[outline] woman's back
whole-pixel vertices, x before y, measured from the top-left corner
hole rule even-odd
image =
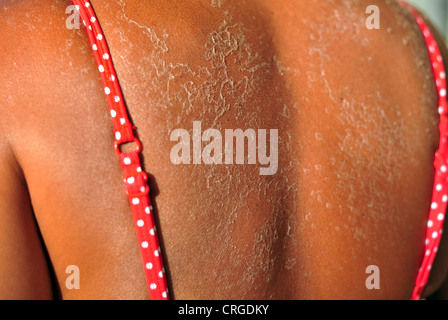
[[[408,11],[396,3],[377,2],[381,15],[381,29],[367,29],[366,1],[158,1],[91,1],[108,42],[129,112],[141,142],[144,168],[150,175],[151,197],[156,215],[172,298],[180,299],[224,299],[380,298],[405,299],[411,296],[424,248],[425,233],[434,179],[433,158],[439,142],[436,90],[426,48],[420,31]],[[1,296],[49,296],[50,282],[33,217],[33,212],[54,268],[63,298],[147,298],[147,290],[132,215],[124,190],[120,165],[113,149],[114,136],[104,92],[84,28],[66,29],[68,1],[1,1],[2,50],[0,54],[1,140],[0,173],[5,183],[1,190],[0,244],[10,250],[0,250],[0,281],[5,284]],[[378,265],[382,281],[379,291],[366,289],[367,267]],[[65,285],[69,265],[78,266],[81,278],[80,290],[70,290]],[[440,261],[434,268],[433,292],[447,271]],[[442,258],[447,254],[442,246],[439,253]],[[28,207],[28,190],[33,211]]]

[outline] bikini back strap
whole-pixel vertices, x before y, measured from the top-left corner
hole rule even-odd
[[[149,294],[151,300],[168,300],[168,292],[166,276],[154,218],[154,213],[149,194],[148,175],[143,171],[140,158],[141,144],[134,134],[135,127],[131,124],[120,87],[107,43],[93,8],[89,0],[72,0],[86,28],[93,53],[100,73],[114,128],[115,150],[119,158],[124,174],[123,179],[126,193],[131,207],[145,273]],[[122,152],[120,146],[127,143],[134,143],[137,149],[130,152]]]
[[[438,109],[440,116],[440,137],[439,148],[436,153],[434,161],[435,171],[435,180],[433,190],[433,194],[428,221],[426,234],[424,255],[421,265],[419,269],[415,286],[411,299],[416,300],[420,299],[424,289],[428,282],[429,277],[440,243],[443,231],[448,199],[448,113],[447,92],[446,73],[440,49],[428,26],[418,12],[404,1],[400,1],[411,13],[414,17],[423,35],[427,47],[435,81],[438,95]]]

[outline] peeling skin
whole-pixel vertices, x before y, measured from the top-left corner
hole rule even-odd
[[[254,101],[274,77],[279,77],[294,70],[283,66],[280,59],[259,50],[260,44],[270,38],[268,34],[259,33],[257,43],[247,37],[251,26],[237,17],[220,1],[212,4],[222,9],[216,28],[209,31],[207,36],[198,43],[200,64],[191,62],[189,57],[173,59],[172,41],[176,36],[167,30],[157,30],[129,16],[125,1],[116,1],[121,9],[116,17],[152,43],[152,50],[143,56],[139,69],[123,67],[118,77],[125,80],[127,71],[144,75],[145,83],[141,85],[143,93],[150,99],[152,108],[161,114],[167,136],[176,128],[192,129],[192,120],[198,120],[198,114],[207,127],[222,130],[228,128],[225,124],[230,117],[237,124],[236,128],[280,128],[284,125],[266,123],[262,115],[262,105]],[[191,203],[185,213],[187,222],[192,225],[198,224],[204,219],[217,222],[206,229],[234,249],[228,253],[237,266],[245,271],[239,282],[230,282],[224,287],[230,291],[246,282],[248,296],[254,286],[261,287],[273,280],[274,269],[284,269],[284,263],[279,264],[278,253],[295,241],[295,225],[292,221],[291,208],[287,210],[282,204],[296,197],[291,191],[296,188],[296,182],[289,180],[298,165],[298,160],[279,156],[289,162],[281,164],[279,179],[248,179],[257,168],[248,166],[242,169],[232,166],[216,166],[181,168],[184,172],[188,169],[192,188],[204,194],[200,201]],[[248,203],[263,200],[273,216],[262,224],[258,223],[248,244],[242,244],[240,237],[234,237],[236,228],[249,218]],[[214,256],[209,262],[217,266],[213,267],[222,271],[222,278],[232,277],[233,270],[221,270],[222,263],[229,258],[202,242],[194,247],[205,257]],[[271,103],[282,107],[276,117],[293,121],[298,106],[281,94],[279,85]],[[282,153],[287,154],[293,147],[293,135],[284,130],[278,141],[282,148]],[[134,52],[133,46],[128,46],[120,53],[124,64]],[[116,30],[123,45],[127,43],[127,35]],[[160,212],[170,212],[160,204]],[[286,239],[281,236],[284,232],[289,233]]]
[[[364,287],[366,263],[381,265],[388,289],[381,294],[404,298],[413,279],[413,269],[420,257],[419,232],[423,233],[431,184],[432,158],[437,140],[437,118],[431,73],[419,32],[407,13],[393,1],[378,1],[382,8],[384,28],[377,32],[367,32],[365,25],[365,0],[291,1],[243,0],[153,1],[151,7],[134,0],[97,1],[92,1],[108,41],[128,109],[142,143],[144,168],[153,176],[152,194],[174,298],[239,298],[243,299],[290,298],[375,297]],[[36,213],[55,257],[62,257],[67,248],[54,249],[58,243],[72,243],[61,235],[76,233],[68,228],[103,225],[105,207],[112,212],[103,230],[117,259],[114,272],[85,250],[80,250],[74,258],[85,259],[106,278],[129,268],[117,258],[124,255],[137,265],[140,261],[138,246],[126,245],[135,236],[127,203],[116,205],[122,190],[120,167],[107,156],[112,139],[108,114],[95,65],[89,63],[89,46],[81,30],[60,35],[57,49],[49,39],[48,50],[40,53],[40,57],[54,54],[42,68],[38,63],[24,73],[41,71],[28,77],[58,75],[31,91],[49,95],[42,98],[26,92],[35,101],[44,101],[43,105],[15,100],[27,95],[12,87],[0,88],[0,96],[11,97],[10,118],[0,117],[0,125],[21,123],[11,130],[19,159],[34,159],[21,162],[30,187]],[[179,127],[191,131],[193,121],[202,120],[203,129],[279,129],[279,170],[274,177],[260,177],[257,166],[205,165],[175,166],[170,161],[170,133]],[[37,8],[35,14],[22,15],[22,31],[38,36],[46,35],[45,28],[64,22],[64,13],[53,19],[40,19]],[[74,246],[85,248],[99,240],[95,230],[83,232],[83,239],[76,239]],[[14,78],[24,62],[13,57],[5,68]],[[47,192],[55,182],[62,187],[53,208],[48,208],[48,199],[56,198]],[[56,15],[65,2],[56,1],[49,11]],[[129,293],[135,286],[123,282],[115,286]],[[49,92],[48,87],[61,79],[61,87]],[[100,171],[106,182],[91,174],[93,168]],[[83,113],[72,97],[80,97]],[[62,145],[66,145],[64,157],[58,156]],[[66,259],[55,259],[56,265],[63,265]],[[54,225],[55,213],[61,223]]]
[[[216,7],[220,8],[222,5],[222,1],[224,0],[210,0],[212,1],[211,4],[212,7]]]
[[[231,108],[235,109],[234,114],[239,118],[248,117],[243,107],[253,95],[260,82],[270,76],[271,70],[270,62],[258,55],[246,41],[243,24],[239,23],[232,23],[232,18],[229,14],[222,22],[218,29],[210,33],[208,41],[202,44],[205,51],[203,57],[208,64],[200,66],[192,66],[186,61],[179,61],[167,63],[166,56],[169,52],[168,42],[170,37],[166,33],[160,36],[151,28],[141,25],[127,16],[125,10],[126,6],[124,2],[120,0],[123,9],[121,18],[130,24],[136,25],[149,39],[154,45],[151,55],[144,58],[145,63],[139,71],[152,81],[150,86],[147,95],[158,96],[157,100],[151,99],[156,108],[167,110],[166,127],[170,130],[181,125],[183,119],[190,118],[192,114],[209,114],[214,116],[210,127],[218,128],[221,117]],[[179,104],[183,106],[181,113],[169,111]],[[238,65],[238,70],[234,70],[233,65]]]
[[[418,140],[421,135],[414,135],[420,128],[411,126],[402,119],[390,122],[389,113],[395,113],[399,114],[403,107],[399,105],[392,105],[382,97],[379,91],[374,95],[369,96],[366,102],[358,100],[349,87],[336,89],[339,85],[333,86],[329,81],[328,62],[334,60],[329,54],[328,33],[334,33],[333,37],[344,34],[349,30],[353,38],[359,40],[362,28],[351,28],[349,23],[359,20],[359,15],[343,15],[344,23],[340,22],[342,15],[335,9],[334,15],[330,20],[342,27],[330,32],[324,24],[317,24],[311,28],[317,31],[310,34],[310,39],[316,44],[308,48],[309,55],[317,58],[320,80],[330,100],[339,105],[339,110],[335,115],[335,121],[345,128],[343,132],[335,132],[338,138],[339,152],[354,168],[369,167],[378,173],[374,179],[391,182],[395,179],[402,179],[395,174],[403,171],[399,169],[392,172],[386,168],[397,167],[396,155],[392,153],[391,145],[404,149],[411,147],[414,152],[422,148],[431,136],[426,135],[426,139]],[[429,105],[434,105],[433,97],[424,93],[432,88],[433,84],[430,70],[427,63],[423,63],[424,52],[420,46],[415,46],[415,41],[413,46],[415,62],[419,69],[420,74],[425,74],[424,91],[420,96],[421,108],[416,115],[411,112],[408,116],[421,118],[428,125],[425,127],[435,127],[437,123],[433,113],[427,112]],[[403,9],[399,14],[394,11],[400,27],[404,29],[406,34],[402,44],[408,46],[410,37],[414,39],[418,30],[416,26],[403,17]],[[352,210],[359,207],[354,205],[356,194],[356,188],[364,186],[353,186],[349,192],[343,192],[348,198],[348,207]],[[351,7],[357,1],[342,1],[342,9],[347,12],[352,12]],[[353,176],[356,171],[350,170],[350,179],[361,181],[364,173],[360,171],[358,176]],[[384,207],[377,208],[371,212],[385,212],[390,204],[384,203]],[[414,141],[404,145],[403,136],[410,136]],[[337,177],[341,184],[339,189],[343,191],[342,185],[346,183],[341,175]],[[382,161],[378,162],[373,154],[382,153]],[[360,150],[372,156],[359,158]],[[369,41],[367,38],[359,43],[366,46]],[[322,165],[315,165],[316,172],[321,170]],[[322,133],[316,133],[316,139],[322,137]],[[397,4],[392,2],[387,2],[396,8]],[[312,73],[307,72],[309,81]],[[373,109],[378,116],[372,116]],[[387,33],[393,32],[389,27]],[[375,197],[381,192],[377,190]],[[408,161],[417,161],[415,158]],[[326,15],[324,19],[330,19]],[[379,145],[376,141],[382,141]],[[369,180],[370,184],[375,182]]]
[[[393,204],[387,201],[374,201],[378,196],[384,199],[388,198],[387,194],[381,195],[381,188],[373,186],[380,185],[384,181],[391,183],[402,180],[400,162],[397,163],[397,155],[390,146],[403,150],[408,149],[410,154],[415,154],[433,139],[427,130],[425,134],[419,134],[420,126],[411,127],[404,117],[391,122],[389,115],[395,113],[399,115],[404,106],[396,104],[390,104],[377,90],[377,94],[368,96],[367,102],[358,100],[348,87],[341,91],[333,88],[327,79],[328,72],[324,66],[329,59],[323,28],[317,28],[319,32],[314,41],[319,44],[309,50],[311,55],[318,55],[320,62],[320,73],[325,76],[321,78],[330,99],[340,105],[339,111],[335,116],[335,121],[345,128],[344,132],[336,132],[339,142],[339,154],[350,163],[350,178],[338,175],[339,185],[335,189],[344,190],[343,185],[349,186],[349,191],[339,195],[347,197],[346,207],[353,216],[361,214],[357,202],[357,189],[369,190],[368,194],[372,194],[372,199],[367,202],[376,204],[369,208],[369,212],[375,215],[376,219],[389,221],[389,216],[384,216],[378,213],[387,212]],[[434,113],[428,112],[428,106],[435,104],[434,98],[426,93],[433,87],[433,82],[428,64],[424,62],[425,54],[420,46],[416,46],[414,41],[412,48],[419,74],[427,75],[423,83],[425,88],[420,96],[420,109],[409,112],[407,116],[422,119],[426,128],[435,127],[437,123]],[[408,19],[404,19],[402,14],[395,13],[399,22],[399,26],[405,30],[405,37],[402,44],[408,46],[410,39],[415,39],[415,34],[419,32],[415,24],[411,24]],[[347,181],[363,181],[364,170],[356,170],[365,167],[371,168],[377,174],[365,185],[356,185]],[[410,161],[415,166],[419,166],[416,158],[411,157],[406,159],[408,165]],[[360,230],[356,229],[354,236],[357,241],[366,237],[360,237]],[[381,154],[381,162],[376,159],[375,154]],[[361,150],[367,157],[359,157]],[[402,137],[410,137],[411,141],[406,141]],[[379,116],[372,116],[372,110]],[[335,169],[340,173],[344,170]],[[393,171],[387,169],[394,167]]]

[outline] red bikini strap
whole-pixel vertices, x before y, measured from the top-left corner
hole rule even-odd
[[[424,289],[428,282],[429,275],[437,253],[443,231],[448,199],[448,113],[447,92],[446,73],[440,49],[430,30],[418,12],[404,1],[400,0],[401,3],[410,10],[421,30],[428,50],[438,94],[438,109],[440,116],[440,123],[439,127],[440,133],[440,138],[439,149],[436,153],[434,161],[435,171],[435,178],[432,201],[428,221],[425,245],[425,251],[422,263],[418,273],[415,287],[413,292],[412,299],[416,300],[420,299]]]
[[[168,299],[167,284],[157,235],[154,220],[147,181],[147,175],[142,170],[139,154],[141,146],[133,131],[135,129],[129,120],[121,91],[105,38],[90,2],[86,0],[72,0],[77,7],[85,25],[103,83],[114,126],[115,144],[115,149],[120,159],[123,170],[126,189],[132,210],[135,223],[148,286],[151,299]],[[423,20],[415,10],[400,0],[409,9],[415,18],[424,36],[427,45],[439,96],[440,130],[440,146],[435,158],[435,179],[433,197],[429,216],[427,233],[425,245],[425,254],[418,275],[412,299],[419,299],[423,290],[427,283],[430,271],[436,255],[443,229],[448,198],[448,141],[448,113],[446,75],[439,47]],[[122,153],[119,149],[120,145],[129,142],[135,142],[138,146],[136,151]]]
[[[150,297],[151,300],[168,300],[168,292],[165,272],[155,224],[153,209],[149,195],[148,176],[142,169],[140,158],[141,144],[134,134],[135,127],[130,122],[122,94],[107,43],[90,1],[86,0],[72,0],[77,9],[86,28],[87,32],[102,81],[114,127],[115,151],[119,157],[124,174],[124,181],[126,193],[130,203],[136,229]],[[120,145],[134,141],[137,147],[135,151],[128,152],[121,152]]]

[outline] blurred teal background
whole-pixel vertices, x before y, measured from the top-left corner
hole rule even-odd
[[[432,20],[433,24],[437,27],[439,31],[444,37],[446,42],[447,36],[447,27],[448,29],[447,20],[448,8],[447,4],[448,0],[407,0],[407,2],[412,4],[423,12]]]

